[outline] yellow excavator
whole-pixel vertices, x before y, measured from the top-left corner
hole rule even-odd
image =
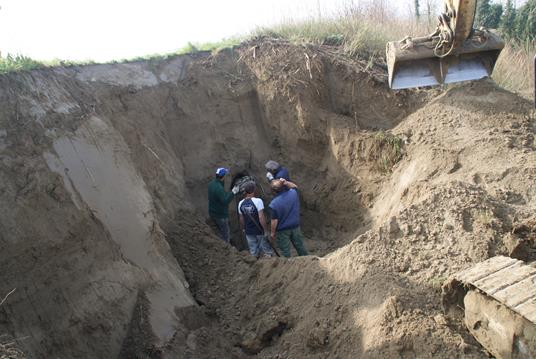
[[[505,44],[499,36],[489,30],[481,28],[477,29],[473,28],[476,10],[477,0],[445,0],[445,11],[439,16],[436,30],[431,34],[427,36],[416,38],[407,37],[400,41],[387,43],[387,59],[389,75],[389,86],[393,89],[400,89],[429,86],[479,79],[490,76],[492,72],[498,57]]]

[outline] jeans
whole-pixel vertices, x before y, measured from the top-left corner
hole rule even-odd
[[[308,253],[304,246],[303,241],[303,237],[301,232],[300,227],[288,230],[284,230],[276,232],[277,244],[281,251],[281,255],[285,257],[291,257],[291,250],[290,243],[292,243],[295,248],[297,252],[298,256],[303,256],[308,255]]]
[[[251,255],[258,257],[261,255],[261,251],[265,255],[270,256],[274,255],[273,251],[265,235],[247,235],[246,233],[246,237]]]
[[[227,218],[219,218],[211,217],[214,222],[216,225],[220,233],[219,232],[220,237],[224,242],[229,243],[230,243],[230,232],[229,219]]]

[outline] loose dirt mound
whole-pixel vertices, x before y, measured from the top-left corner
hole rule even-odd
[[[265,358],[436,357],[485,357],[461,325],[442,316],[438,288],[448,275],[495,254],[508,254],[510,246],[506,241],[535,209],[536,160],[533,138],[536,127],[529,103],[485,81],[451,88],[445,92],[389,91],[383,69],[364,60],[347,58],[328,47],[295,46],[265,38],[228,51],[156,61],[56,69],[4,76],[0,81],[0,193],[2,262],[2,293],[18,287],[18,294],[3,308],[0,333],[30,337],[18,344],[33,356],[86,357],[166,357],[207,358],[256,356]],[[307,246],[315,256],[286,260],[275,258],[256,262],[219,241],[205,223],[206,186],[215,167],[225,165],[263,179],[262,164],[272,157],[285,164],[300,187]],[[236,212],[230,219],[236,228]]]

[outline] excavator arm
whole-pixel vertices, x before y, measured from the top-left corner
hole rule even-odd
[[[400,41],[387,43],[387,59],[389,74],[389,84],[392,89],[399,89],[426,86],[480,79],[491,75],[497,59],[504,46],[504,42],[497,34],[485,29],[474,29],[473,24],[475,16],[477,0],[445,0],[445,8],[438,18],[438,24],[434,32],[428,36],[417,38],[407,37]]]
[[[464,41],[470,37],[473,29],[474,20],[476,13],[477,0],[445,0],[445,12],[441,15],[451,19],[454,35],[454,47],[458,47],[462,45]]]

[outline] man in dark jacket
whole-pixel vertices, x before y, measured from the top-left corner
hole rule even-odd
[[[214,179],[209,183],[208,190],[208,196],[209,206],[208,204],[209,215],[219,229],[221,239],[227,243],[230,243],[230,238],[229,215],[228,206],[235,196],[239,191],[239,187],[235,186],[231,192],[226,192],[224,188],[224,178],[229,172],[229,170],[225,168],[218,168]]]
[[[288,169],[282,166],[277,162],[272,160],[269,160],[265,165],[266,170],[268,171],[266,175],[267,178],[270,183],[273,179],[278,179],[282,178],[290,182],[290,178]]]
[[[297,186],[293,183],[284,179],[274,179],[271,183],[271,188],[275,195],[269,206],[272,214],[271,225],[271,240],[274,244],[277,240],[277,245],[280,249],[283,256],[290,257],[291,253],[291,249],[290,242],[294,246],[299,256],[309,255],[303,244],[303,238],[300,227],[300,210],[299,197],[297,191]]]

